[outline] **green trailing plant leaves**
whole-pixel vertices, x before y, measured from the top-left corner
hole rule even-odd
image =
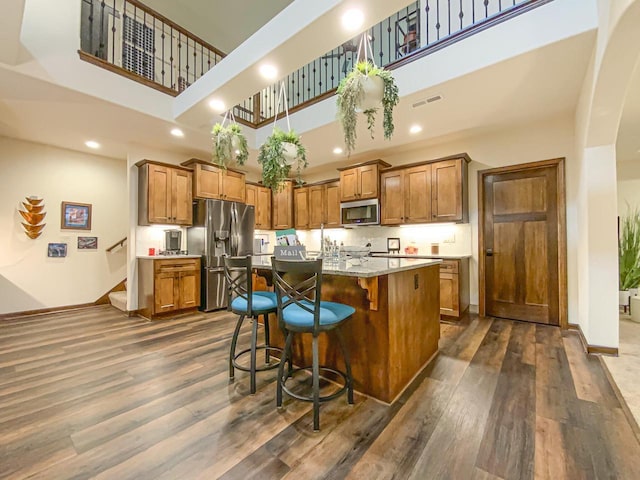
[[[235,160],[240,165],[244,165],[248,157],[248,146],[247,141],[243,134],[240,126],[236,124],[231,124],[225,128],[221,123],[216,123],[212,129],[212,138],[213,142],[212,155],[212,162],[224,168],[225,168]],[[236,145],[233,144],[235,139]]]
[[[383,96],[382,101],[384,138],[388,140],[392,137],[394,131],[393,116],[393,110],[399,101],[399,92],[391,72],[379,67],[368,61],[360,61],[354,68],[340,83],[337,90],[337,103],[338,117],[343,129],[345,145],[348,155],[355,149],[357,134],[357,115],[356,108],[365,96],[362,78],[377,76],[383,80]],[[364,112],[367,119],[367,127],[373,139],[376,115],[379,109],[375,109],[369,109]]]
[[[284,143],[290,143],[296,146],[296,157],[293,161],[297,172],[299,183],[302,170],[307,167],[306,150],[302,144],[299,135],[292,130],[285,132],[275,126],[272,134],[267,138],[265,142],[260,148],[258,158],[258,162],[262,167],[262,174],[263,184],[267,187],[277,192],[282,189],[283,183],[289,176],[293,165],[288,162],[284,155]]]
[[[631,288],[637,288],[640,284],[640,211],[636,208],[629,209],[627,215],[621,218],[621,222],[620,235],[618,244],[619,258],[619,287],[621,291],[627,290]]]

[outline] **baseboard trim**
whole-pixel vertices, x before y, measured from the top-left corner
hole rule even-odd
[[[47,308],[9,313],[5,314],[0,314],[0,320],[5,320],[19,318],[29,316],[38,315],[63,311],[82,309],[96,306],[96,303],[83,303],[85,304],[80,304]]]
[[[618,348],[593,345],[589,345],[579,324],[568,323],[568,330],[574,332],[578,334],[581,342],[584,349],[588,354],[599,355],[618,356],[619,352]]]

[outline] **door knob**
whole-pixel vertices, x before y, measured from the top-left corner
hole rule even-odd
[[[486,252],[486,256],[493,256],[493,249],[491,248],[487,248],[489,249],[486,249],[485,254]]]

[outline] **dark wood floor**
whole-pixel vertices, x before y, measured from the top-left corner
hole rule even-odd
[[[167,321],[150,322],[125,316],[108,306],[0,322],[0,478],[211,479],[344,479],[624,479],[640,479],[640,448],[597,359],[584,356],[577,337],[554,328],[501,320],[472,318],[461,325],[442,325],[441,353],[391,408],[360,396],[350,408],[343,399],[322,405],[320,433],[312,433],[310,404],[286,399],[282,411],[274,407],[274,372],[260,374],[257,395],[249,396],[247,375],[239,371],[235,383],[228,383],[226,359],[234,318],[226,313],[190,315]],[[242,341],[249,341],[246,329]]]

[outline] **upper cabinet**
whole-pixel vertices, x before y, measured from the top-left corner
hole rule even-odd
[[[163,224],[188,226],[192,225],[192,171],[189,169],[147,160],[136,163],[138,170],[138,225]]]
[[[271,228],[271,189],[259,185],[247,183],[246,186],[246,203],[255,207],[255,228],[267,230]]]
[[[294,206],[295,228],[300,229],[315,229],[319,228],[323,225],[328,228],[341,227],[340,208],[340,185],[338,180],[330,180],[318,184],[314,184],[294,189]]]
[[[219,199],[246,203],[245,173],[228,168],[222,168],[208,162],[197,159],[192,159],[181,164],[194,170],[193,191],[193,198],[204,198]]]
[[[465,153],[456,158],[450,157],[446,159],[390,169],[381,173],[381,223],[385,225],[439,222],[468,222],[468,212],[467,175],[469,158]]]
[[[341,201],[346,202],[350,201],[377,198],[379,197],[379,189],[380,169],[386,167],[390,167],[389,164],[381,160],[374,160],[372,161],[338,170],[340,170],[340,185]]]
[[[295,221],[294,225],[296,229],[309,229],[309,187],[300,187],[294,189],[293,197],[294,201],[294,217]]]
[[[272,192],[272,228],[275,230],[279,230],[293,228],[294,223],[293,212],[293,185],[292,181],[286,180],[280,192]]]

